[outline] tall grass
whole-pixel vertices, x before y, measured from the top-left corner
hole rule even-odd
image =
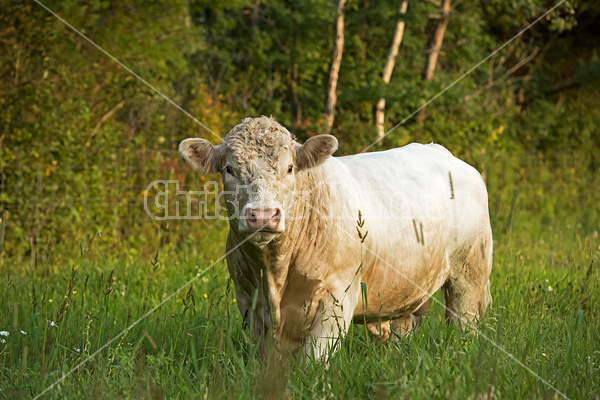
[[[43,398],[366,398],[556,398],[554,391],[488,341],[488,337],[570,398],[598,398],[600,394],[600,301],[598,261],[600,248],[597,194],[590,188],[581,188],[575,180],[551,176],[555,181],[548,191],[537,192],[546,182],[543,171],[526,171],[540,179],[539,183],[489,181],[495,246],[494,265],[491,279],[494,304],[477,325],[481,334],[469,329],[462,331],[446,326],[443,307],[434,302],[415,337],[379,345],[369,338],[363,327],[353,326],[327,367],[322,362],[304,366],[292,359],[271,358],[260,363],[257,344],[243,325],[235,300],[234,288],[222,261],[204,270],[223,254],[227,226],[219,221],[202,233],[202,241],[160,247],[152,256],[113,256],[113,242],[103,234],[90,241],[71,243],[80,256],[70,258],[48,255],[44,265],[32,270],[27,260],[3,260],[0,283],[0,331],[8,332],[0,346],[0,398],[33,398],[187,282],[197,276],[196,280],[46,393]],[[571,198],[578,200],[570,209],[565,206]],[[518,188],[519,194],[512,208],[512,196]],[[543,204],[544,194],[550,204]]]

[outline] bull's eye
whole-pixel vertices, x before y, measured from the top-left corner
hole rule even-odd
[[[293,166],[291,163],[288,167],[287,173],[290,174],[293,172]]]
[[[231,166],[226,164],[225,169],[228,174],[233,176],[233,171]]]

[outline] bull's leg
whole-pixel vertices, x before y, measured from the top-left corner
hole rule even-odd
[[[370,333],[375,337],[378,344],[380,344],[386,341],[390,338],[391,330],[391,325],[389,320],[385,321],[380,321],[368,323],[367,322],[366,326]]]
[[[456,323],[467,322],[480,319],[492,300],[490,292],[490,284],[489,280],[492,264],[491,234],[480,236],[471,247],[457,252],[451,258],[451,273],[449,278],[443,286],[446,305],[446,318],[448,323]]]
[[[486,309],[491,302],[490,285],[488,280],[485,284],[479,285],[466,284],[463,282],[447,282],[443,287],[447,310],[446,311],[446,317],[448,324],[457,323],[464,323],[480,319]]]
[[[407,337],[411,334],[415,334],[417,331],[422,321],[422,316],[428,311],[430,304],[430,300],[427,300],[417,311],[405,317],[386,321],[368,323],[367,326],[368,330],[375,336],[378,344],[382,343],[393,337]]]
[[[344,323],[343,319],[338,316],[331,315],[327,315],[310,331],[306,339],[304,347],[304,353],[310,358],[316,361],[324,359],[329,355],[333,355],[337,350],[341,340],[347,332],[349,325]],[[335,322],[336,318],[340,321]]]
[[[400,337],[407,338],[412,334],[416,333],[422,321],[422,316],[420,315],[411,314],[406,317],[396,319],[392,321],[391,326],[393,332],[396,337]]]
[[[403,337],[407,337],[412,334],[416,334],[422,322],[422,317],[428,310],[430,306],[430,300],[428,299],[419,309],[412,314],[406,317],[398,319],[392,321],[391,326],[392,330],[396,336]]]
[[[343,299],[343,303],[336,300],[332,301],[321,301],[318,312],[309,331],[304,344],[304,353],[315,360],[325,359],[327,355],[332,355],[338,348],[340,342],[347,333],[352,319],[353,307],[351,307],[352,302],[352,298],[349,296]]]
[[[422,316],[418,316],[414,314],[411,314],[405,317],[386,321],[367,323],[366,326],[370,333],[375,337],[377,344],[382,344],[391,338],[404,337],[408,337],[411,333],[415,333],[420,325],[422,320]]]

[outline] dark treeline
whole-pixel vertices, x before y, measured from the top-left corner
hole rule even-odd
[[[192,0],[186,1],[70,2],[48,1],[43,3],[221,137],[244,116],[272,115],[301,139],[329,131],[340,139],[340,155],[361,151],[556,4],[545,0],[519,1],[497,0],[365,1],[216,1]],[[200,235],[204,224],[154,222],[145,215],[142,205],[147,185],[155,179],[178,179],[184,188],[197,187],[197,179],[181,161],[175,149],[182,138],[197,136],[218,139],[33,1],[1,1],[0,10],[0,250],[2,257],[17,256],[38,263],[48,257],[51,248],[61,243],[74,250],[87,246],[100,228],[109,242],[132,253]],[[490,200],[497,216],[507,211],[516,190],[521,191],[520,206],[547,214],[588,207],[590,220],[597,218],[597,154],[600,147],[600,57],[598,50],[600,3],[567,1],[390,134],[371,150],[400,146],[412,141],[438,142],[483,171],[490,189]],[[325,110],[333,95],[333,109]]]

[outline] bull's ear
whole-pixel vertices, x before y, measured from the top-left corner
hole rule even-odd
[[[319,135],[310,138],[302,145],[297,147],[296,154],[296,164],[299,169],[309,168],[317,166],[322,163],[337,150],[338,142],[334,136],[328,135]]]
[[[221,157],[220,146],[214,146],[207,140],[199,138],[184,139],[180,144],[179,150],[185,160],[197,169],[203,172],[210,173],[214,173],[219,172],[221,161]]]

